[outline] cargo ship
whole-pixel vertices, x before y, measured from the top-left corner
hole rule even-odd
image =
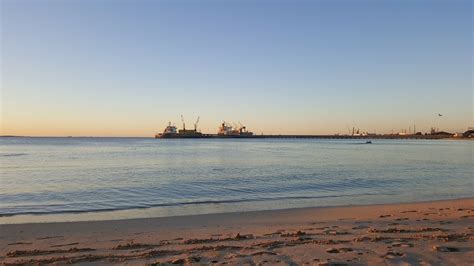
[[[243,126],[239,121],[240,126],[236,126],[234,127],[228,123],[224,121],[219,128],[218,132],[218,136],[240,137],[244,137],[253,136],[253,132],[249,132],[246,128],[247,127]]]
[[[194,129],[186,129],[186,125],[183,116],[181,116],[183,128],[178,130],[176,126],[169,123],[162,133],[155,134],[155,138],[223,138],[230,137],[228,138],[250,137],[254,136],[252,132],[248,131],[247,128],[240,123],[233,126],[225,121],[221,124],[218,130],[217,134],[202,134],[197,128],[199,121],[199,116],[194,124]]]
[[[186,129],[185,121],[184,120],[183,116],[181,116],[181,117],[183,124],[183,128],[179,130],[178,130],[176,126],[170,124],[172,123],[170,121],[167,127],[166,127],[162,133],[157,133],[154,138],[199,138],[203,136],[203,134],[197,130],[197,126],[199,122],[199,116],[197,119],[194,125],[194,129]]]

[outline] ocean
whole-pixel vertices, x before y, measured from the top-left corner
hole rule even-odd
[[[366,140],[288,139],[163,139],[141,138],[45,138],[5,137],[0,139],[0,223],[13,223],[96,220],[154,217],[209,213],[343,205],[394,203],[470,197],[474,197],[474,167],[473,160],[474,142],[458,140],[372,140],[373,144],[364,144]]]

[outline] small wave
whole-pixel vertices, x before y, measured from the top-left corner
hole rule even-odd
[[[22,156],[29,155],[26,153],[7,153],[5,154],[0,154],[0,157],[13,157]]]
[[[294,196],[272,197],[268,197],[248,199],[240,199],[218,200],[208,200],[188,202],[162,203],[148,204],[133,206],[106,208],[102,208],[83,210],[60,210],[40,211],[42,210],[34,211],[23,211],[7,213],[0,213],[0,217],[8,217],[20,215],[38,215],[61,214],[95,213],[100,212],[121,211],[139,209],[146,209],[158,207],[173,207],[178,206],[201,205],[224,204],[232,204],[248,202],[261,202],[266,201],[289,200],[321,199],[326,198],[333,198],[348,197],[361,196],[382,195],[378,193],[361,193],[359,194],[336,195],[314,196]],[[391,195],[390,193],[386,193],[383,195]],[[49,208],[52,205],[48,205]]]

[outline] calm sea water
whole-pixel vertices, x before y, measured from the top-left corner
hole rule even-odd
[[[362,144],[364,140],[266,139],[195,139],[165,140],[142,138],[0,138],[0,223],[44,221],[111,219],[286,208],[297,207],[402,202],[457,198],[474,196],[474,168],[473,159],[474,141],[417,140],[374,140],[372,145]]]

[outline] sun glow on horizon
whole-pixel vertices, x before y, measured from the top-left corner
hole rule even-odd
[[[335,3],[329,0],[301,2],[285,1],[272,2],[248,1],[205,2],[198,4],[193,2],[123,1],[111,3],[100,1],[18,1],[2,0],[1,113],[0,135],[53,136],[150,136],[163,130],[170,120],[181,128],[180,114],[184,114],[188,124],[192,124],[197,116],[201,116],[200,129],[206,133],[216,133],[221,121],[241,122],[256,134],[348,134],[353,127],[372,133],[400,132],[415,127],[422,132],[428,132],[432,126],[450,132],[463,132],[474,123],[474,95],[472,91],[472,1],[438,2],[412,1],[395,5],[391,1]]]

